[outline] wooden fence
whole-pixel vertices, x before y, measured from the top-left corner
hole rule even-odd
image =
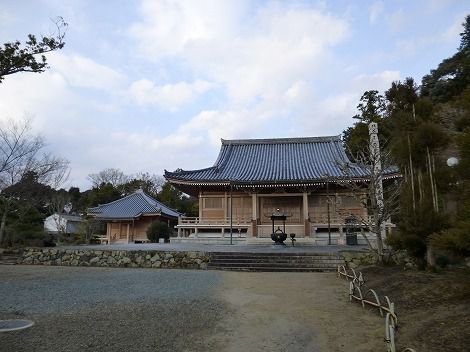
[[[350,301],[356,300],[360,302],[363,308],[367,305],[377,308],[379,314],[383,317],[385,312],[385,340],[387,347],[387,352],[396,352],[395,339],[395,334],[398,327],[398,318],[395,309],[394,303],[385,295],[384,298],[386,305],[382,305],[376,292],[372,289],[368,289],[364,295],[362,291],[365,281],[361,272],[357,273],[354,269],[350,269],[351,273],[349,273],[344,265],[338,265],[338,277],[344,276],[350,282],[349,289],[349,295]],[[413,348],[406,348],[401,351],[404,352],[416,352]]]

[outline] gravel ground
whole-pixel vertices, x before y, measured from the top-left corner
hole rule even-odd
[[[225,312],[225,304],[211,294],[220,279],[216,272],[179,270],[123,269],[24,266],[0,266],[0,319],[24,318],[33,320],[36,324],[31,328],[16,332],[0,333],[0,351],[99,351],[207,351],[207,337],[212,334],[215,324]]]
[[[45,351],[51,352],[68,351],[105,351],[240,352],[299,352],[303,351],[322,352],[359,352],[384,350],[383,333],[383,318],[361,309],[359,305],[348,301],[348,284],[333,273],[259,273],[112,268],[27,266],[0,266],[0,319],[21,318],[33,320],[36,324],[27,330],[0,333],[0,352]]]

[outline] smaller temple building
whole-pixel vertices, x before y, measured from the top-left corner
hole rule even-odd
[[[80,226],[83,221],[80,216],[76,214],[58,213],[54,213],[46,218],[44,221],[44,229],[46,233],[55,235],[60,234],[75,234],[79,233]]]
[[[87,214],[95,218],[106,222],[106,239],[108,244],[121,243],[137,243],[148,242],[146,231],[150,224],[154,221],[160,221],[165,222],[172,227],[177,223],[180,215],[176,210],[170,208],[146,194],[143,190],[139,189],[134,193],[112,202],[88,209]]]

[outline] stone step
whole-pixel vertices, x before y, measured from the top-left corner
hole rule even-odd
[[[280,260],[301,260],[305,259],[312,260],[335,260],[344,259],[340,256],[331,256],[327,255],[319,256],[299,255],[283,256],[274,256],[252,255],[247,254],[243,255],[228,255],[222,254],[222,255],[211,253],[211,257],[215,259],[221,259],[244,258],[251,258],[271,260],[271,259]]]
[[[337,257],[342,257],[335,253],[322,252],[314,253],[300,253],[278,252],[212,252],[211,255],[216,256],[252,256],[275,257],[296,257],[303,256],[316,257],[320,256]]]
[[[338,265],[344,264],[344,258],[335,253],[271,253],[224,252],[211,253],[211,259],[208,265],[208,269],[219,270],[250,271],[255,271],[272,272],[276,271],[299,272],[335,271]]]
[[[254,272],[333,272],[337,269],[333,268],[322,268],[310,267],[306,268],[300,267],[265,267],[261,268],[255,267],[237,267],[233,266],[229,267],[211,266],[208,266],[209,271],[210,270],[235,271]]]
[[[5,265],[16,265],[20,255],[16,254],[3,254],[0,258],[0,264]]]
[[[304,268],[337,268],[337,264],[325,263],[299,263],[295,262],[291,263],[284,263],[268,262],[270,263],[256,262],[212,262],[208,264],[208,267],[216,266],[217,267],[249,267],[258,268],[273,267],[277,267],[281,268],[282,267],[289,268],[293,267]]]
[[[340,264],[344,264],[344,260],[340,258],[313,259],[311,258],[258,258],[254,257],[250,258],[246,257],[238,258],[240,257],[231,257],[229,258],[211,258],[211,263],[255,263],[315,263],[336,264],[336,265]]]

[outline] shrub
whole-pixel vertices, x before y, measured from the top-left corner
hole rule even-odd
[[[445,230],[437,234],[433,234],[431,237],[431,245],[435,248],[442,250],[448,251],[453,254],[461,256],[470,256],[470,221],[459,221],[455,227]]]
[[[158,221],[154,221],[149,227],[147,230],[147,238],[153,243],[158,243],[160,238],[164,238],[166,243],[168,241],[170,236],[171,230],[167,224],[163,222]]]

